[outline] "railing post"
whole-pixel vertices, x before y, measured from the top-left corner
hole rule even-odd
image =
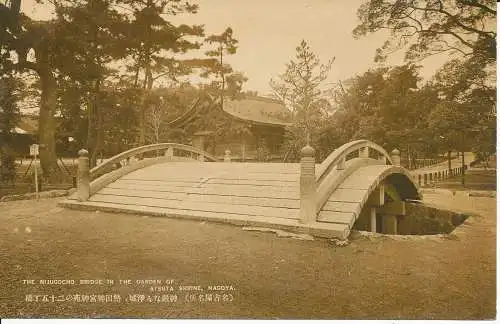
[[[396,148],[392,150],[390,154],[391,158],[392,161],[394,166],[400,166],[401,164],[401,162],[400,151]]]
[[[169,158],[170,159],[172,159],[174,155],[173,147],[168,147],[165,152],[165,156]]]
[[[90,178],[89,163],[88,150],[82,149],[78,151],[79,158],[78,159],[78,179],[77,183],[78,201],[84,201],[88,200],[90,193]]]
[[[345,156],[344,156],[337,165],[336,169],[339,170],[344,170],[345,168]]]
[[[359,149],[359,157],[362,158],[369,158],[369,148],[367,147],[363,147]]]
[[[316,190],[315,163],[315,150],[310,146],[308,145],[300,151],[301,155],[300,166],[300,223],[312,223],[316,221],[316,206],[315,202]]]
[[[231,162],[231,151],[229,150],[225,150],[224,161],[225,162]]]
[[[387,163],[387,159],[385,155],[380,153],[379,155],[379,159],[382,163],[382,164],[386,165]]]

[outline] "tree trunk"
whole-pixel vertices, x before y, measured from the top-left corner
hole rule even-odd
[[[94,90],[94,94],[93,98],[92,107],[94,118],[94,125],[93,129],[95,136],[95,140],[91,142],[91,145],[89,146],[90,152],[90,166],[93,167],[97,165],[97,157],[101,149],[102,145],[102,119],[100,107],[100,85],[101,83],[99,79],[95,81]]]
[[[139,117],[139,146],[143,146],[145,143],[146,121],[146,113],[149,103],[149,94],[153,84],[152,75],[150,64],[150,59],[149,48],[147,48],[146,58],[145,72],[144,79],[142,87],[143,91],[143,97],[142,104],[140,108]]]
[[[54,114],[57,101],[57,93],[56,95],[57,84],[48,63],[48,52],[42,49],[36,51],[37,57],[37,61],[41,67],[39,73],[41,88],[41,95],[38,132],[40,148],[39,152],[41,167],[43,171],[44,177],[51,177],[57,169],[57,160],[55,140],[55,135],[56,127]]]
[[[142,104],[140,108],[139,117],[139,146],[143,146],[145,143],[146,121],[146,114],[149,98],[149,90],[148,92],[149,87],[152,87],[151,57],[151,37],[152,33],[151,24],[147,26],[146,36],[144,47],[144,79],[142,87],[143,91],[143,100]],[[152,0],[147,0],[147,8],[149,9],[154,7],[154,4]]]
[[[224,108],[224,98],[225,80],[223,68],[223,53],[221,49],[220,55],[221,75],[221,79],[222,83],[221,84],[221,110],[225,109]]]
[[[87,108],[87,138],[86,147],[89,152],[91,152],[91,148],[93,147],[94,136],[93,132],[94,126],[94,122],[93,118],[94,114],[94,100],[90,100],[90,101]],[[90,165],[90,168],[95,167],[93,166],[91,161],[89,161]]]

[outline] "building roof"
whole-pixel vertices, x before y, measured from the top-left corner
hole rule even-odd
[[[36,135],[38,130],[38,117],[26,116],[22,116],[15,130],[19,129],[21,131],[14,131],[17,133],[33,135]]]
[[[291,113],[286,107],[279,102],[270,98],[258,97],[252,97],[254,96],[241,99],[237,99],[235,100],[227,98],[225,99],[223,107],[224,111],[237,118],[260,124],[284,126],[291,126]]]
[[[31,116],[27,115],[23,116],[22,116],[17,124],[14,128],[10,130],[10,133],[17,134],[36,135],[38,130],[38,117]],[[3,131],[1,130],[0,130],[1,133]]]

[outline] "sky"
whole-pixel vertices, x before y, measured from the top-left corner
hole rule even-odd
[[[364,72],[376,66],[373,60],[376,50],[387,38],[387,34],[381,32],[358,39],[353,38],[352,31],[358,23],[356,11],[360,4],[367,0],[194,0],[200,7],[198,14],[174,16],[173,23],[204,24],[206,34],[220,34],[228,27],[232,27],[234,37],[240,42],[236,54],[227,57],[227,61],[235,70],[240,71],[249,79],[243,89],[257,91],[264,95],[270,93],[269,81],[284,72],[286,63],[293,58],[295,51],[301,40],[305,39],[322,62],[327,62],[329,58],[336,57],[326,83],[334,83]],[[33,0],[22,0],[22,11],[33,18],[42,19],[48,18],[53,7],[38,4]],[[423,67],[421,71],[423,78],[428,79],[449,57],[445,55],[432,57],[420,63]],[[403,64],[403,52],[398,52],[389,59],[388,64],[392,65]]]

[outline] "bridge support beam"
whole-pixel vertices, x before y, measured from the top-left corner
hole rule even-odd
[[[371,207],[370,210],[370,230],[372,233],[376,233],[377,231],[377,221],[376,214],[377,208],[375,207]]]
[[[299,211],[300,218],[300,222],[304,224],[308,224],[316,222],[316,189],[315,166],[315,150],[308,145],[301,150],[300,171],[300,213]]]
[[[395,235],[397,234],[397,219],[396,215],[385,215],[383,224],[384,224],[383,232],[384,234]]]
[[[377,213],[382,216],[383,220],[383,226],[382,230],[384,234],[396,235],[398,231],[397,225],[398,223],[398,216],[402,215],[403,217],[405,214],[405,201],[395,201],[386,204],[382,206],[377,209]]]
[[[383,183],[380,183],[378,186],[370,196],[368,202],[367,202],[370,207],[370,231],[374,233],[378,232],[377,231],[377,214],[378,208],[379,208],[384,205],[385,197],[385,187]]]

